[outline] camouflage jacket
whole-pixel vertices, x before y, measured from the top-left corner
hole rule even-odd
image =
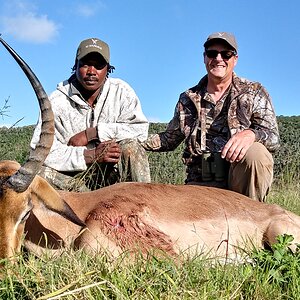
[[[225,118],[228,134],[227,141],[233,135],[246,129],[250,129],[255,133],[256,141],[262,143],[271,152],[275,151],[279,146],[279,138],[278,127],[275,114],[270,96],[266,90],[260,83],[241,78],[233,74],[233,80],[226,99],[227,116]],[[203,104],[204,100],[201,95],[204,95],[207,87],[207,74],[200,81],[197,85],[186,91],[181,94],[176,106],[174,115],[167,127],[166,131],[157,134],[151,135],[143,144],[146,150],[155,151],[173,151],[181,142],[185,140],[185,145],[184,158],[195,157],[202,154],[201,145],[201,133],[199,136],[199,132],[203,127],[201,124],[201,106],[203,109]]]

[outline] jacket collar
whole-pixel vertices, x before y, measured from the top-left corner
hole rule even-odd
[[[89,106],[88,104],[83,98],[78,90],[74,84],[75,79],[71,76],[69,79],[62,82],[57,85],[57,89],[72,101],[79,105],[84,107]],[[105,81],[101,94],[97,97],[103,96],[105,97],[104,93],[106,95],[108,91],[109,81],[108,77]]]
[[[207,88],[208,78],[207,74],[205,76],[201,78],[197,85],[186,91],[186,93],[191,100],[195,105],[197,109],[200,109],[200,104],[202,96],[205,92]],[[239,77],[233,71],[232,85],[231,83],[230,90],[230,102],[238,96],[247,92],[249,86],[245,80],[243,80]]]

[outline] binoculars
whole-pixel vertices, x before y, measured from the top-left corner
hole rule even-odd
[[[227,178],[227,174],[226,162],[225,160],[221,158],[221,153],[219,152],[204,152],[202,155],[202,180],[205,181],[222,181],[226,179]]]

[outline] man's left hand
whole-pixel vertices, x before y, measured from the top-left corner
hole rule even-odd
[[[85,130],[78,133],[71,137],[68,143],[68,146],[86,146],[88,143],[88,139],[86,133],[86,131]]]
[[[221,154],[221,157],[224,158],[231,163],[236,162],[238,162],[243,158],[250,147],[255,141],[255,133],[251,130],[247,129],[237,133],[231,137],[224,147]]]

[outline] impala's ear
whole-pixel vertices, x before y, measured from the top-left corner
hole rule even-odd
[[[32,196],[33,194],[32,200],[35,205],[35,201],[39,201],[48,209],[59,214],[65,218],[76,224],[80,226],[85,226],[84,221],[83,223],[71,208],[61,197],[57,191],[44,179],[40,176],[36,175],[33,181],[30,186]]]

